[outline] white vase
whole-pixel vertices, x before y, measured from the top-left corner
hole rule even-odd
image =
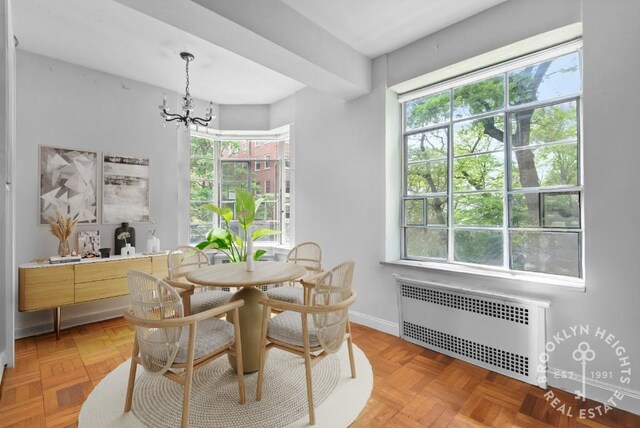
[[[251,273],[254,269],[253,250],[253,241],[251,233],[247,231],[247,253],[246,270]]]
[[[155,251],[154,242],[155,241],[153,236],[151,236],[147,238],[146,245],[146,251],[147,253],[151,253]]]
[[[159,238],[158,238],[154,236],[153,239],[153,252],[159,252],[160,250],[160,242]]]
[[[124,256],[131,256],[135,255],[135,247],[132,247],[131,244],[126,244],[121,250],[121,255]]]

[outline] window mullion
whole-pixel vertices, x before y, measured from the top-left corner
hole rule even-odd
[[[214,140],[214,155],[213,153],[214,161],[214,200],[217,206],[222,206],[221,195],[222,195],[221,186],[221,176],[222,172],[221,151],[220,140]],[[220,227],[220,217],[218,216],[217,222],[213,222],[216,226]]]
[[[510,140],[511,126],[508,119],[508,114],[504,111],[504,139],[503,143],[504,153],[504,169],[503,192],[503,266],[508,269],[511,269],[511,252],[509,230],[510,215],[511,216],[509,200],[509,190],[511,187],[511,159]],[[505,84],[505,106],[508,101],[508,89]]]
[[[448,207],[447,213],[448,221],[448,254],[447,261],[451,263],[454,261],[455,252],[454,243],[454,224],[453,201],[453,168],[454,164],[453,160],[454,156],[453,125],[452,119],[453,115],[453,106],[454,98],[453,89],[449,89],[450,95],[449,99],[450,101],[450,118],[448,126],[448,133],[447,137],[448,141],[447,147],[448,167],[448,199],[447,203]]]

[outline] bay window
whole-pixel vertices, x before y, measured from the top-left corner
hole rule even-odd
[[[278,244],[288,243],[290,235],[290,217],[286,215],[290,210],[290,170],[284,167],[285,155],[289,156],[289,140],[280,135],[271,139],[262,138],[258,139],[254,136],[236,136],[232,139],[221,136],[212,136],[194,133],[191,137],[190,150],[190,243],[201,242],[211,228],[219,226],[221,220],[203,207],[207,202],[220,206],[228,206],[235,213],[235,192],[237,188],[249,189],[259,198],[263,200],[256,213],[254,228],[267,228],[283,231],[280,235],[260,237],[260,241]],[[240,228],[233,221],[231,227]]]

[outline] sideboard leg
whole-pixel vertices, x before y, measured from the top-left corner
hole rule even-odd
[[[60,331],[61,311],[61,307],[57,307],[53,309],[54,313],[54,328],[56,336],[56,340],[60,340]]]

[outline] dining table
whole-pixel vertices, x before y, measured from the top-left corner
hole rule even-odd
[[[230,301],[243,300],[244,304],[239,310],[239,319],[243,366],[244,374],[258,372],[261,341],[262,318],[263,306],[257,301],[266,298],[266,294],[258,287],[262,286],[294,281],[303,277],[307,272],[304,267],[290,263],[270,261],[253,262],[253,271],[247,271],[247,262],[227,263],[217,264],[191,271],[186,276],[186,280],[198,286],[233,288],[240,288],[232,296]],[[232,367],[236,369],[235,358],[228,357]],[[227,314],[227,321],[232,322],[231,316]]]

